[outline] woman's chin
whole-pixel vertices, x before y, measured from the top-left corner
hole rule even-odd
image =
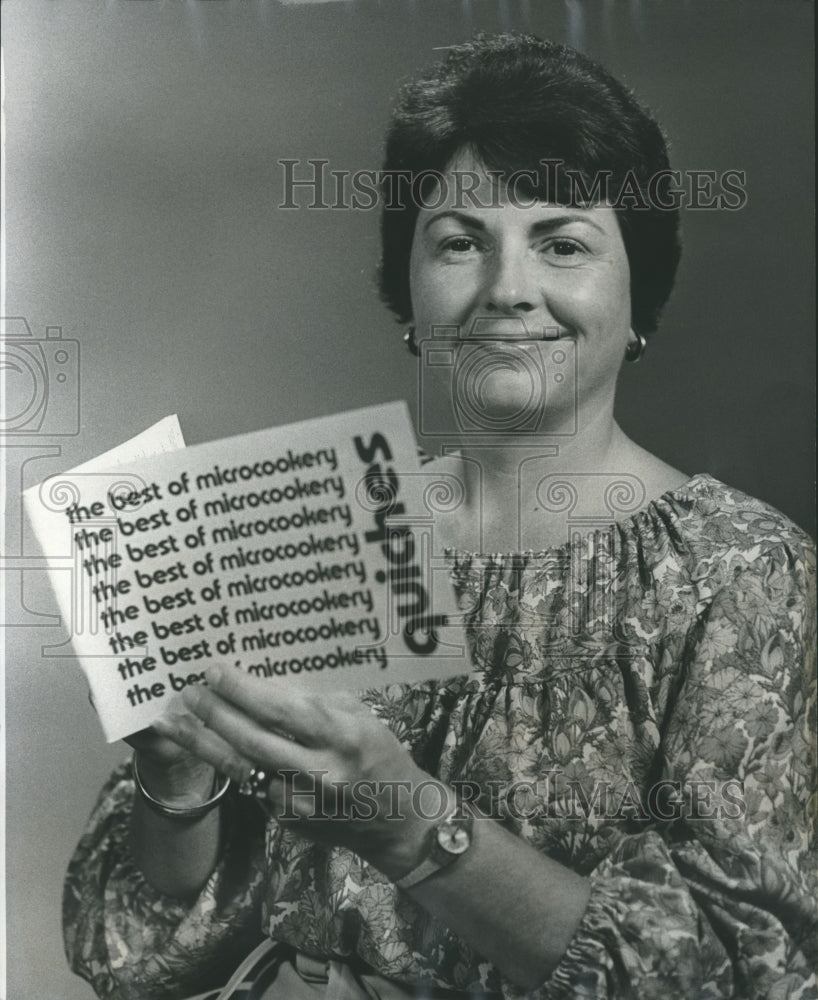
[[[548,426],[556,422],[558,416],[553,401],[547,407],[544,393],[531,391],[530,385],[527,391],[493,391],[485,390],[475,397],[456,399],[454,408],[457,421],[462,430],[474,433],[530,434],[547,432]]]

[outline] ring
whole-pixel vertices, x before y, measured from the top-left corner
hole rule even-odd
[[[254,766],[251,770],[247,778],[240,783],[238,790],[239,794],[246,796],[251,796],[261,800],[265,800],[267,796],[267,788],[269,784],[270,778],[265,770]]]

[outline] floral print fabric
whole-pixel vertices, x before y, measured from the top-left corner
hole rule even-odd
[[[105,998],[178,998],[223,981],[262,933],[312,955],[361,960],[389,979],[506,998],[795,998],[818,997],[812,971],[818,966],[815,853],[815,559],[810,540],[776,510],[701,474],[622,522],[546,552],[485,556],[448,551],[451,574],[464,615],[475,673],[453,679],[367,692],[364,698],[428,772],[448,782],[467,781],[481,808],[545,853],[591,878],[588,910],[558,967],[542,987],[526,995],[370,866],[346,849],[321,849],[270,822],[262,838],[255,816],[235,814],[223,861],[197,899],[185,903],[162,897],[143,882],[130,856],[126,835],[133,784],[122,768],[108,782],[69,869],[64,902],[66,946],[73,967]]]

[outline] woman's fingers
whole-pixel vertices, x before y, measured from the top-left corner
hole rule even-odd
[[[309,693],[275,684],[268,679],[257,678],[235,669],[218,664],[207,668],[207,678],[208,688],[252,718],[266,730],[273,730],[290,737],[306,746],[316,746],[332,738],[337,725],[332,712],[326,708],[325,699],[320,699]]]
[[[243,756],[239,750],[217,732],[207,728],[196,715],[188,712],[172,712],[161,717],[153,724],[156,732],[179,748],[209,763],[220,773],[238,782],[244,781],[255,762]]]
[[[182,696],[183,702],[199,722],[198,726],[185,725],[182,739],[201,742],[202,746],[211,738],[203,734],[211,734],[221,745],[228,746],[244,761],[273,770],[286,769],[304,770],[310,765],[308,748],[294,741],[266,729],[239,706],[232,704],[205,686],[193,686],[187,688]],[[245,777],[249,768],[244,771]]]
[[[207,684],[187,686],[180,697],[191,715],[163,722],[161,731],[239,782],[245,782],[264,808],[281,823],[294,823],[302,834],[327,843],[348,845],[365,857],[380,857],[395,837],[395,824],[388,821],[394,808],[392,796],[399,786],[408,790],[424,776],[407,751],[384,725],[353,696],[338,694],[321,699],[307,692],[286,691],[267,680],[252,677],[230,667],[207,671]]]

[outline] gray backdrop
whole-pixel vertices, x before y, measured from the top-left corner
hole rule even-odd
[[[9,264],[5,315],[25,316],[36,339],[54,324],[80,345],[79,434],[61,437],[49,432],[6,439],[9,470],[7,510],[15,521],[18,489],[109,448],[168,413],[178,412],[189,443],[415,394],[414,368],[402,351],[401,332],[377,300],[372,277],[378,255],[375,212],[279,210],[284,185],[278,158],[326,158],[334,169],[378,168],[383,127],[396,83],[436,55],[434,48],[460,41],[479,29],[523,28],[576,45],[625,79],[654,110],[671,135],[677,168],[746,171],[749,200],[740,212],[684,212],[685,251],[677,287],[645,362],[625,371],[620,396],[620,421],[639,442],[686,472],[707,471],[776,505],[808,529],[812,529],[813,339],[812,140],[812,6],[805,3],[428,2],[283,4],[271,0],[4,0]],[[55,611],[40,571],[10,572],[7,563],[8,891],[9,998],[75,1000],[91,995],[65,968],[59,933],[60,879],[100,783],[124,748],[104,745],[75,661],[40,652],[65,637],[61,627],[36,616]],[[13,523],[6,554],[27,556],[34,548]]]

